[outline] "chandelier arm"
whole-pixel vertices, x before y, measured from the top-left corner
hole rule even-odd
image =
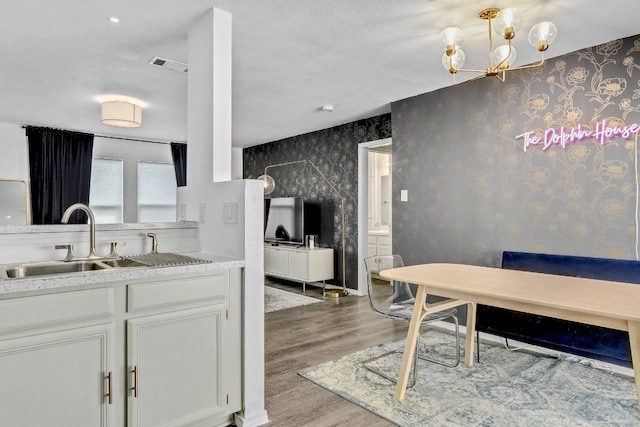
[[[544,64],[545,60],[544,57],[544,53],[542,53],[542,57],[540,61],[532,64],[524,65],[508,69],[511,71],[517,70],[521,70],[525,69],[538,67]]]
[[[489,69],[493,70],[494,69],[493,64],[493,51],[492,30],[492,19],[489,15],[488,21],[489,41]]]
[[[485,74],[487,70],[483,69],[467,69],[461,68],[454,71],[459,72],[469,72]]]

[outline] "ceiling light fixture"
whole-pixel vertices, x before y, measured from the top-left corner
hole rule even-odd
[[[555,39],[557,32],[556,26],[551,22],[547,21],[541,22],[533,26],[528,35],[529,43],[541,53],[541,58],[538,63],[510,68],[516,58],[516,51],[511,42],[519,28],[521,20],[514,8],[501,9],[492,7],[483,9],[479,14],[479,18],[488,21],[489,43],[489,65],[485,70],[467,69],[462,68],[465,60],[465,55],[460,46],[464,38],[462,30],[456,27],[449,27],[441,32],[441,46],[444,51],[442,58],[442,66],[452,74],[454,83],[456,83],[456,73],[460,71],[479,73],[485,76],[496,76],[501,82],[505,80],[506,71],[517,70],[539,66],[544,63],[544,53]],[[508,42],[505,44],[493,49],[492,29]]]
[[[115,17],[112,17],[108,20],[112,23],[118,23],[120,22],[119,18],[118,18],[114,16]]]
[[[142,121],[142,110],[141,106],[125,101],[106,101],[101,104],[102,106],[101,115],[102,123],[110,126],[130,128],[139,127]]]
[[[325,112],[330,112],[334,111],[335,108],[334,105],[323,105],[321,108],[322,111]]]

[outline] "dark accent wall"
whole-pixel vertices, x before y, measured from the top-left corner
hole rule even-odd
[[[243,156],[244,178],[256,178],[264,173],[265,166],[306,159],[318,167],[345,200],[346,286],[353,289],[357,289],[357,239],[358,143],[391,137],[391,114],[386,114],[318,131],[244,149]],[[306,163],[268,169],[269,174],[276,180],[276,189],[269,197],[302,196],[306,201],[320,205],[322,219],[320,245],[334,248],[335,283],[342,284],[342,246],[340,201],[331,188],[315,170]]]
[[[502,250],[550,253],[628,259],[636,259],[636,208],[637,194],[636,137],[613,139],[604,146],[591,139],[561,147],[523,149],[523,141],[514,138],[522,132],[581,125],[588,130],[603,120],[611,127],[640,122],[640,37],[614,41],[549,60],[542,67],[508,73],[505,83],[493,78],[484,78],[392,103],[393,143],[393,248],[410,264],[425,262],[451,262],[499,266]],[[400,189],[408,189],[408,202],[399,202]]]

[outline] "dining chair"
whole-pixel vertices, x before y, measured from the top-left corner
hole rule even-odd
[[[415,286],[411,286],[405,282],[379,280],[375,280],[375,276],[382,270],[404,266],[402,257],[396,253],[389,255],[381,255],[369,257],[364,259],[366,269],[369,304],[372,310],[382,316],[390,319],[410,322],[413,310],[414,298],[416,292]],[[415,385],[417,377],[417,361],[421,359],[449,367],[456,367],[460,361],[459,326],[457,316],[457,310],[455,308],[428,314],[421,322],[425,324],[452,319],[455,325],[456,356],[453,362],[449,362],[432,358],[420,351],[419,338],[416,346],[417,350],[414,356],[409,387]],[[376,361],[396,353],[402,354],[402,350],[394,350],[368,359],[362,362],[363,367],[392,382],[397,382],[397,378],[392,377],[370,364]]]

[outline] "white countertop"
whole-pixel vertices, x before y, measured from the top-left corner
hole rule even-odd
[[[236,268],[241,268],[245,266],[245,260],[213,254],[200,252],[183,254],[193,257],[211,261],[211,263],[196,264],[166,267],[129,267],[108,269],[95,271],[43,276],[15,279],[0,279],[0,296],[8,294],[45,290],[75,286],[91,285],[104,283],[134,280],[183,274],[202,273],[223,269]]]
[[[389,230],[369,230],[368,233],[369,235],[376,236],[386,236],[390,235]]]

